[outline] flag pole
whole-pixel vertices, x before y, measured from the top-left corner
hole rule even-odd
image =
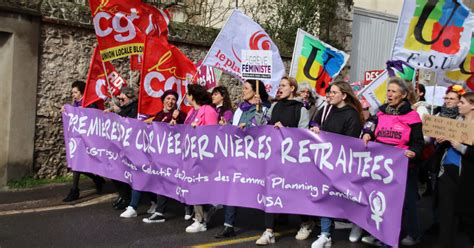
[[[432,97],[431,105],[431,109],[430,114],[433,115],[435,99],[435,95],[438,82],[437,81],[437,74],[439,73],[435,72],[434,77],[435,84],[434,87]]]
[[[259,89],[260,89],[259,84],[259,80],[256,80],[256,97],[259,98],[260,98]],[[262,108],[261,110],[261,105],[262,99],[260,99],[260,101],[256,106],[256,108],[257,112],[261,112]]]

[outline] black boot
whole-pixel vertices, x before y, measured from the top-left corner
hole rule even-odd
[[[69,202],[74,201],[78,199],[79,199],[79,194],[80,196],[79,189],[71,189],[69,193],[66,198],[63,199],[63,202]]]
[[[233,227],[225,226],[224,225],[224,229],[220,231],[220,232],[215,235],[215,238],[225,238],[232,237],[236,235]]]
[[[103,186],[104,183],[105,185],[105,181],[102,177],[98,176],[93,180],[96,188],[96,193],[98,194],[102,194]]]

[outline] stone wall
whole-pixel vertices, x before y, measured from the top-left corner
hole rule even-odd
[[[34,175],[38,178],[51,178],[68,173],[65,156],[65,150],[60,109],[63,104],[70,102],[70,85],[75,80],[86,80],[91,54],[96,41],[95,35],[90,22],[90,12],[82,7],[83,4],[77,4],[80,0],[69,1],[41,0],[26,1],[22,0],[0,0],[0,10],[18,12],[28,15],[32,13],[43,16],[40,28],[40,41],[38,77],[37,87],[35,133],[34,144]],[[171,23],[169,40],[185,53],[190,59],[196,62],[204,57],[219,31],[214,29],[192,26],[181,23]],[[223,75],[220,81],[221,85],[228,86],[233,102],[238,102],[241,91],[240,82],[227,75]],[[128,63],[125,59],[113,63],[124,78],[129,79]],[[289,69],[289,63],[291,59],[291,51],[281,51],[286,68]]]
[[[41,38],[39,76],[37,99],[37,111],[35,145],[35,175],[39,178],[53,178],[59,175],[64,175],[68,172],[66,164],[61,115],[60,110],[63,104],[70,102],[70,85],[75,80],[86,80],[87,73],[94,44],[96,44],[96,38],[91,26],[74,25],[66,22],[59,22],[49,19],[44,19],[41,28]],[[180,24],[173,24],[169,40],[195,62],[204,58],[214,38],[217,34],[216,30],[193,28]],[[236,102],[241,91],[240,83],[224,74],[220,82],[229,88],[232,99]],[[114,65],[124,78],[129,79],[128,60],[120,61],[114,61]]]

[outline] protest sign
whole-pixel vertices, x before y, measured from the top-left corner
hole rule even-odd
[[[364,76],[364,85],[367,85],[374,81],[378,76],[386,70],[371,70],[369,71],[365,71]]]
[[[242,50],[241,74],[242,78],[259,80],[266,79],[272,79],[272,52],[267,50]]]
[[[381,74],[371,83],[364,88],[359,94],[359,96],[363,96],[370,106],[371,112],[375,113],[376,108],[377,109],[385,102],[386,98],[387,84],[389,80],[388,72],[386,71],[385,71]]]
[[[439,70],[456,69],[466,55],[470,47],[472,19],[468,8],[459,1],[441,1],[419,0],[405,0],[399,20],[392,55],[392,60],[401,60],[406,62],[415,68],[424,68],[434,70]]]
[[[474,144],[474,124],[463,121],[442,117],[430,115],[424,115],[423,120],[423,135],[435,138],[443,137],[447,139],[452,139],[461,143],[472,145]]]
[[[135,119],[124,118],[112,113],[106,113],[96,110],[66,106],[63,116],[63,123],[68,165],[75,171],[85,171],[128,183],[136,190],[152,192],[174,198],[189,205],[206,204],[220,204],[260,209],[270,213],[281,213],[300,214],[348,219],[388,244],[396,246],[398,242],[408,163],[403,149],[372,142],[366,147],[360,139],[324,132],[317,134],[304,129],[292,128],[276,129],[270,126],[241,129],[235,126],[204,126],[194,128],[190,125],[179,125],[171,126],[165,123],[146,124]]]
[[[196,65],[197,68],[196,83],[203,86],[207,89],[212,89],[217,86],[219,81],[222,74],[222,71],[216,68],[210,66],[202,65],[202,60],[200,60]]]

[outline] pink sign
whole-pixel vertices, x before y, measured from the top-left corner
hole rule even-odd
[[[196,63],[197,70],[196,81],[196,82],[201,85],[206,87],[206,89],[211,89],[217,86],[222,73],[220,70],[209,66],[203,65],[202,64],[202,60],[201,60]]]

